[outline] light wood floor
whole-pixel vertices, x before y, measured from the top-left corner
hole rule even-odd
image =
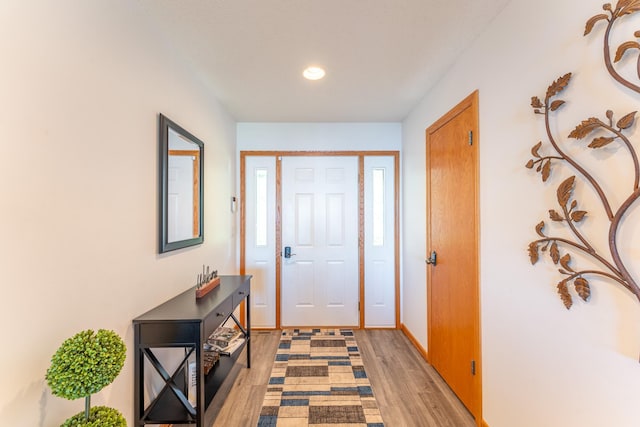
[[[356,339],[386,427],[475,427],[475,421],[433,368],[426,363],[402,332],[397,330],[355,330]],[[212,427],[255,427],[263,400],[280,336],[280,331],[253,331],[252,336],[252,369],[246,369],[246,356],[241,355],[234,369],[212,403],[212,411],[218,411]]]

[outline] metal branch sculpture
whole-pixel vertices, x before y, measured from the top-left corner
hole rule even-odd
[[[551,116],[564,105],[565,101],[556,97],[570,84],[571,72],[559,78],[550,85],[543,100],[536,96],[530,98],[534,113],[544,117],[547,139],[555,153],[547,155],[541,153],[542,140],[531,148],[532,157],[525,166],[540,173],[543,181],[547,181],[556,162],[566,162],[578,173],[564,180],[557,189],[557,200],[560,210],[549,209],[549,217],[551,221],[562,223],[568,228],[571,238],[551,236],[545,233],[545,221],[539,222],[535,228],[540,238],[531,242],[528,249],[530,260],[533,265],[539,260],[541,252],[547,252],[563,278],[557,285],[558,293],[567,310],[573,305],[573,296],[570,287],[571,283],[576,294],[585,301],[589,301],[591,289],[588,277],[603,277],[618,283],[633,294],[640,302],[640,288],[628,270],[619,253],[617,239],[621,221],[630,208],[640,197],[640,167],[637,153],[627,134],[636,121],[636,111],[625,114],[614,123],[614,111],[606,110],[606,119],[591,117],[579,123],[567,138],[578,140],[592,138],[587,147],[597,149],[616,143],[621,144],[630,154],[635,173],[632,191],[616,210],[612,206],[597,177],[591,174],[575,159],[562,149],[560,142],[551,131]],[[606,13],[595,15],[587,21],[584,34],[588,35],[599,21],[608,22],[604,36],[604,62],[609,73],[618,83],[640,94],[640,86],[626,79],[614,67],[627,53],[633,50],[640,52],[640,43],[633,41],[624,42],[617,49],[613,63],[610,54],[610,35],[615,23],[624,17],[640,11],[640,0],[619,0],[615,8],[607,3],[602,7]],[[577,176],[596,192],[609,221],[608,240],[609,254],[599,252],[577,225],[584,221],[588,212],[580,209],[578,201],[573,198],[573,191],[576,185]],[[597,268],[580,269],[573,267],[571,254],[578,252],[585,254],[593,260]],[[638,53],[637,72],[640,81],[640,53]],[[640,37],[640,31],[636,31],[635,37]]]

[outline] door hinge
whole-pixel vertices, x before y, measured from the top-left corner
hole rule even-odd
[[[473,144],[473,132],[471,129],[468,133],[468,143],[471,147]]]
[[[472,375],[476,375],[476,362],[477,361],[473,360],[471,362],[471,373]]]

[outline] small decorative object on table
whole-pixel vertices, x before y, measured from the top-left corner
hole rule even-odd
[[[237,350],[245,341],[246,336],[243,330],[232,327],[228,327],[220,326],[208,338],[205,347],[215,352],[220,356],[231,356],[235,350]]]
[[[218,277],[217,270],[210,271],[209,265],[205,267],[203,264],[203,272],[200,274],[198,274],[196,289],[196,298],[200,298],[204,296],[220,284],[220,277]]]

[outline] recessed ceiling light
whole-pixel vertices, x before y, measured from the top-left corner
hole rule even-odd
[[[317,80],[322,79],[325,75],[326,74],[324,69],[316,66],[312,66],[307,68],[303,71],[303,75],[306,79],[311,80]]]

